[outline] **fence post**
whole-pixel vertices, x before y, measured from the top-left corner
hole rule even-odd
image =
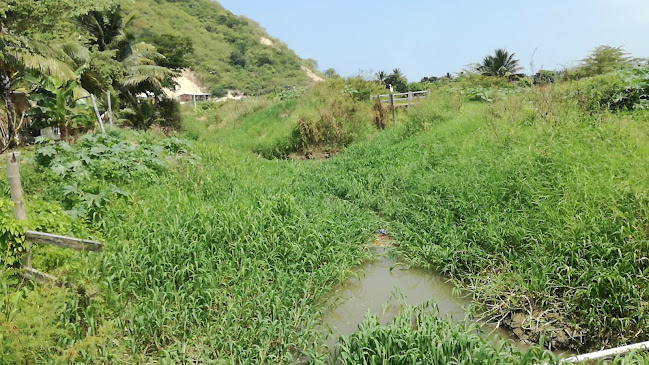
[[[24,202],[19,169],[19,164],[17,158],[20,154],[17,151],[12,153],[6,153],[6,158],[7,176],[8,178],[12,202],[14,203],[13,213],[16,220],[21,221],[26,220],[26,215],[25,204]],[[30,244],[26,242],[26,252],[23,259],[23,267],[30,267]]]
[[[114,127],[113,115],[112,108],[112,104],[110,91],[107,91],[108,108],[109,118],[109,122],[111,127]]]
[[[394,94],[392,93],[390,93],[390,105],[392,110],[393,122],[394,124],[395,122],[395,111],[394,98]]]
[[[408,93],[408,106],[412,106],[413,100],[413,93],[414,92],[410,91]]]
[[[431,90],[428,90],[427,93],[427,98],[430,98],[431,94]]]
[[[95,98],[93,94],[91,94],[91,98],[96,116],[98,121],[100,125],[101,131],[103,133],[105,133],[105,129],[103,123],[103,122],[99,113]]]

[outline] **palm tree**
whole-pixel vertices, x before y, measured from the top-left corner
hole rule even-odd
[[[380,71],[376,74],[376,78],[378,82],[384,82],[388,75],[385,71]]]
[[[119,81],[122,89],[132,92],[151,92],[157,95],[161,94],[165,83],[171,80],[177,74],[172,70],[157,64],[158,60],[165,59],[163,55],[157,52],[154,46],[143,42],[128,46],[128,51],[121,61],[126,70],[126,75]]]
[[[510,54],[504,49],[496,49],[494,55],[486,56],[483,61],[477,68],[478,71],[484,75],[491,76],[496,76],[503,77],[517,74],[522,68],[518,65],[519,60],[514,59],[514,53]]]
[[[99,51],[108,50],[115,50],[114,60],[120,62],[123,67],[123,76],[112,80],[112,86],[118,93],[127,115],[138,115],[130,112],[144,108],[143,104],[138,102],[137,97],[141,93],[152,94],[156,100],[161,99],[164,87],[169,87],[173,85],[173,79],[176,75],[175,71],[159,65],[166,58],[156,50],[154,46],[144,42],[137,42],[134,35],[124,29],[132,22],[133,17],[125,18],[120,7],[116,6],[107,11],[101,12],[95,11],[78,18],[78,22],[92,37],[91,46],[96,46]]]
[[[51,46],[26,36],[17,34],[8,28],[4,27],[0,29],[0,109],[2,113],[0,117],[0,153],[5,152],[11,145],[23,125],[25,109],[28,107],[27,94],[29,90],[23,79],[26,73],[49,75],[65,81],[74,79],[76,75],[72,68],[65,62],[69,57],[65,52],[65,48]]]
[[[93,37],[88,44],[92,45],[96,45],[98,50],[102,52],[109,48],[115,41],[124,36],[124,29],[133,21],[133,15],[125,19],[120,6],[116,6],[107,11],[93,11],[81,16],[77,19],[77,23]]]

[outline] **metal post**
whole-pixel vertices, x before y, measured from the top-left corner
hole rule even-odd
[[[392,110],[393,122],[394,124],[395,122],[395,111],[394,98],[394,94],[392,93],[390,93],[390,105]]]
[[[27,219],[26,216],[25,204],[23,198],[23,193],[20,176],[18,160],[17,158],[20,154],[16,152],[6,154],[6,161],[7,173],[12,201],[14,205],[14,217],[16,220],[23,221]],[[23,267],[30,267],[30,244],[26,243],[26,252],[23,261]]]
[[[110,91],[107,91],[108,110],[109,116],[109,122],[111,127],[114,127],[113,115],[112,108],[112,104]]]

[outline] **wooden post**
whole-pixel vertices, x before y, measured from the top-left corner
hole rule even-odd
[[[193,99],[195,110],[197,109],[197,105],[196,96],[194,93],[193,98]]]
[[[427,98],[430,98],[431,94],[431,90],[428,90],[427,93]]]
[[[393,122],[394,124],[395,122],[395,111],[394,98],[394,94],[392,93],[390,93],[390,105],[392,110]]]
[[[111,127],[114,127],[113,115],[112,108],[112,104],[110,91],[107,91],[108,110],[109,116],[109,122]]]
[[[6,156],[7,176],[8,178],[12,202],[14,203],[14,218],[17,220],[22,221],[26,220],[26,215],[25,204],[23,198],[23,193],[20,176],[18,159],[16,158],[20,155],[17,151],[12,153],[7,153]],[[30,267],[30,243],[26,243],[26,252],[23,258],[23,267]]]
[[[411,106],[413,102],[413,93],[414,92],[410,91],[408,93],[408,106]]]
[[[91,98],[96,116],[98,121],[100,125],[101,131],[103,133],[105,133],[105,129],[100,115],[98,109],[94,95],[91,94]]]

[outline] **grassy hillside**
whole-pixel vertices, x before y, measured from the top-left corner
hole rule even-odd
[[[276,39],[272,39],[258,24],[247,18],[234,15],[215,1],[203,0],[140,0],[133,2],[124,2],[123,6],[127,12],[137,15],[131,27],[138,37],[143,38],[171,34],[181,38],[189,37],[194,44],[195,54],[191,62],[210,90],[233,89],[252,94],[269,92],[276,88],[308,85],[311,81],[301,68],[306,62],[300,59],[287,45]],[[262,39],[270,40],[273,44],[267,43],[262,43]]]

